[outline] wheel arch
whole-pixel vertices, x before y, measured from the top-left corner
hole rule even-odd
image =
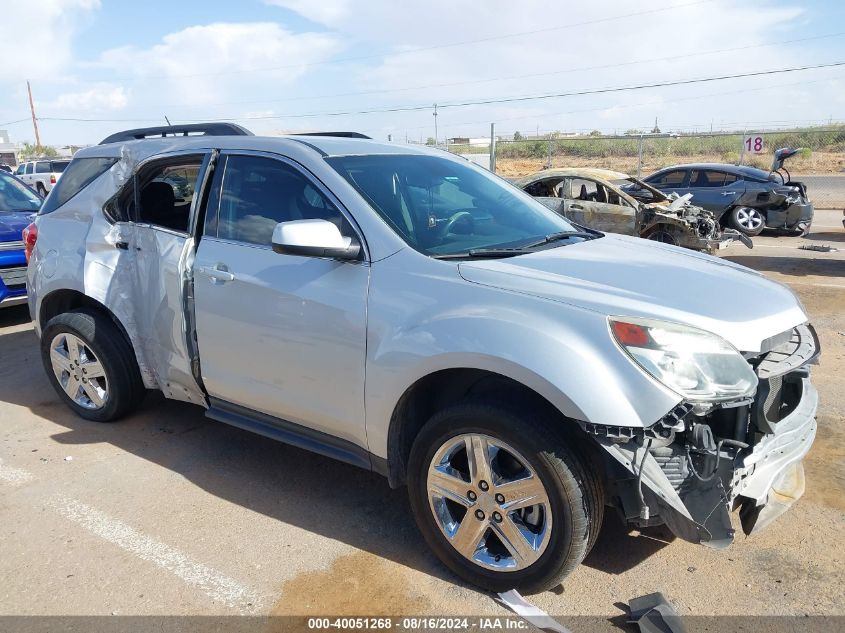
[[[81,309],[87,309],[99,312],[109,317],[121,333],[133,351],[134,359],[139,368],[143,367],[139,361],[137,349],[125,326],[109,308],[96,299],[77,290],[64,288],[52,291],[43,297],[40,302],[37,318],[40,332],[43,331],[50,319],[63,313]]]
[[[420,378],[407,388],[397,402],[390,418],[387,439],[387,476],[391,487],[397,488],[406,482],[407,465],[413,443],[425,424],[436,411],[456,403],[469,396],[480,396],[488,393],[497,400],[515,401],[524,406],[542,410],[575,430],[580,430],[576,422],[567,417],[551,401],[536,390],[517,379],[489,370],[466,367],[456,367],[434,371]]]

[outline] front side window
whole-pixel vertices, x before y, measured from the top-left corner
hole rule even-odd
[[[27,187],[6,172],[0,170],[0,213],[20,211],[31,212],[37,211],[41,205],[42,199],[34,193]]]
[[[15,171],[15,175],[22,175],[24,172],[25,168],[25,164],[22,164],[18,165]]]
[[[63,205],[115,164],[119,160],[115,158],[78,158],[73,160],[52,190],[40,212],[42,215],[50,213]]]
[[[290,165],[274,159],[255,156],[231,155],[227,157],[218,209],[217,234],[219,238],[265,246],[271,246],[274,227],[281,222],[308,219],[322,219],[335,223],[344,235],[350,235],[351,229],[342,214],[305,175]]]
[[[645,180],[653,186],[660,189],[665,188],[679,188],[683,186],[686,178],[687,172],[683,170],[674,170],[660,174],[655,177],[651,177]]]
[[[189,226],[190,214],[194,197],[196,193],[195,189],[204,158],[202,155],[174,158],[163,164],[159,163],[144,170],[138,175],[138,200],[137,221],[175,230],[181,232],[188,232]]]
[[[427,255],[438,256],[456,255],[476,249],[523,247],[556,233],[577,231],[569,222],[525,193],[487,172],[462,161],[426,155],[390,155],[339,156],[326,158],[327,163],[352,185],[386,223],[413,248]]]

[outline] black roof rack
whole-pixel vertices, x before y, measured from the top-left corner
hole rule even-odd
[[[113,134],[101,141],[99,145],[151,138],[164,138],[180,136],[200,135],[213,136],[238,136],[253,135],[250,131],[236,124],[220,122],[206,123],[163,126],[132,129]]]
[[[349,138],[368,139],[372,138],[359,132],[339,131],[337,132],[305,132],[292,134],[298,136],[310,136],[333,137]]]

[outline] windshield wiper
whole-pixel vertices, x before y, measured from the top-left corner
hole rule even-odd
[[[536,247],[574,237],[585,239],[595,239],[602,236],[599,232],[573,231],[563,231],[547,235],[541,240],[526,245],[521,248],[536,248]]]
[[[511,257],[533,252],[524,247],[518,248],[483,248],[471,249],[467,251],[437,255],[431,255],[436,259],[457,259],[480,258],[490,258]]]

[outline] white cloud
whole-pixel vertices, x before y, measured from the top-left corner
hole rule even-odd
[[[293,33],[276,23],[217,23],[192,27],[164,35],[160,43],[148,48],[128,46],[105,51],[101,56],[99,65],[147,81],[159,103],[167,105],[187,105],[213,101],[240,94],[246,89],[253,93],[274,88],[302,76],[308,65],[325,59],[339,49],[339,42],[331,35],[312,33]],[[267,72],[249,72],[257,69]]]
[[[99,84],[86,90],[74,92],[62,93],[55,100],[38,105],[56,114],[69,112],[78,113],[85,113],[114,111],[122,109],[127,105],[129,98],[126,90],[122,85]]]
[[[337,24],[348,15],[350,8],[350,4],[349,0],[264,0],[265,4],[277,6],[289,9],[312,21],[328,25]]]
[[[66,68],[72,65],[72,44],[79,25],[87,19],[93,11],[100,7],[99,0],[28,0],[20,2],[5,2],[0,13],[0,41],[7,56],[0,66],[0,82],[25,80],[44,81],[62,76]]]

